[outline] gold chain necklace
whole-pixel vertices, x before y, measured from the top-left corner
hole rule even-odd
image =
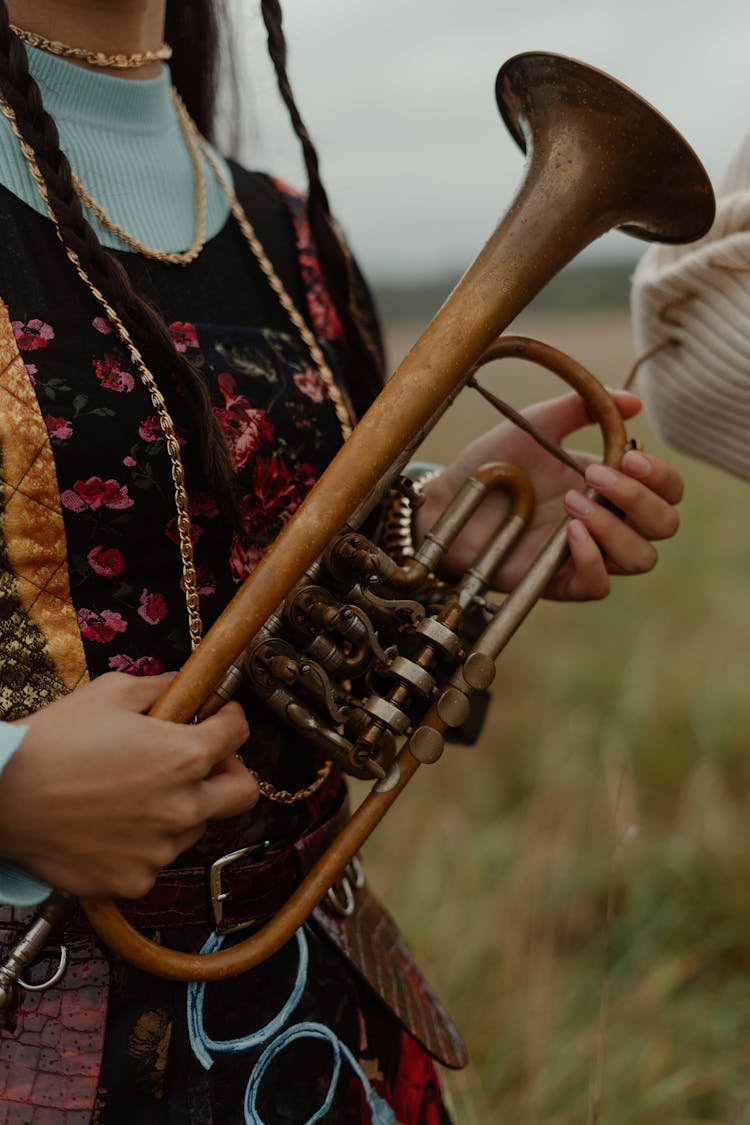
[[[56,40],[50,40],[39,34],[10,23],[10,30],[21,40],[31,46],[57,56],[83,62],[95,67],[119,69],[137,69],[156,62],[169,60],[172,56],[172,48],[164,42],[157,50],[126,54],[122,53],[108,54],[83,48],[72,47]]]
[[[191,646],[195,649],[202,636],[197,576],[194,557],[191,523],[183,463],[173,421],[155,380],[126,327],[107,299],[89,277],[76,253],[66,244],[50,201],[46,185],[32,148],[21,134],[14,112],[4,95],[0,94],[0,108],[9,121],[37,185],[38,190],[66,254],[81,279],[103,309],[129,354],[157,412],[171,466],[177,515],[178,535]],[[186,122],[188,132],[203,152],[230,204],[234,216],[258,264],[311,354],[334,406],[344,441],[352,432],[352,423],[345,402],[318,344],[275,271],[231,185],[226,179],[204,139],[195,127],[177,93],[173,90],[173,97]],[[258,781],[260,792],[269,800],[288,806],[306,799],[317,791],[329,775],[333,763],[327,761],[320,767],[312,784],[295,792],[280,790],[251,771]]]
[[[191,246],[185,251],[170,252],[148,247],[133,236],[108,216],[101,207],[83,187],[76,175],[72,173],[73,187],[81,202],[99,219],[103,226],[118,237],[121,241],[146,258],[170,264],[187,265],[197,258],[205,244],[206,197],[204,172],[200,149],[191,120],[183,103],[173,89],[172,95],[191,162],[195,187],[195,230]]]

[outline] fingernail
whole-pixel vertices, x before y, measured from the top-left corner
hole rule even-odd
[[[582,543],[589,539],[589,535],[585,525],[578,520],[572,520],[568,527],[571,535],[577,542]]]
[[[595,504],[582,493],[575,490],[569,490],[565,496],[565,500],[566,504],[581,515],[589,515],[593,513],[595,509]]]
[[[612,469],[606,466],[597,464],[588,467],[586,471],[586,480],[597,488],[608,488],[612,487],[617,483],[618,477],[616,472]]]
[[[629,473],[639,478],[645,478],[651,473],[652,465],[648,458],[636,451],[629,451],[625,456],[623,460],[623,467],[627,469]]]

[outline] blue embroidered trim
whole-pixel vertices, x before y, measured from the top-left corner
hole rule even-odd
[[[266,1125],[256,1107],[261,1083],[270,1064],[289,1044],[301,1039],[315,1039],[329,1043],[332,1049],[333,1069],[326,1097],[320,1107],[300,1125],[313,1125],[322,1120],[332,1104],[340,1074],[342,1060],[348,1064],[362,1083],[373,1125],[398,1125],[393,1111],[372,1087],[361,1066],[348,1047],[326,1025],[305,1021],[281,1030],[296,1008],[304,992],[309,964],[309,951],[304,929],[300,928],[296,934],[299,962],[295,982],[290,996],[274,1018],[262,1028],[243,1037],[222,1041],[213,1040],[206,1034],[202,1013],[205,997],[206,983],[190,982],[187,989],[187,1021],[191,1047],[196,1058],[207,1071],[213,1064],[212,1054],[235,1054],[269,1042],[251,1072],[245,1095],[244,1113],[246,1125]],[[223,943],[223,937],[213,933],[203,946],[202,953],[215,952]]]

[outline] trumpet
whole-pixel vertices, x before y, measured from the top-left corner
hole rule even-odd
[[[523,474],[509,466],[489,465],[468,480],[412,558],[392,558],[360,531],[366,519],[393,488],[409,489],[400,474],[424,438],[485,361],[516,354],[545,365],[582,394],[603,435],[603,462],[617,467],[628,441],[616,404],[588,371],[548,346],[501,334],[548,281],[587,245],[614,226],[643,239],[679,243],[701,237],[713,222],[714,202],[709,179],[689,145],[655,110],[611,77],[571,59],[550,54],[523,53],[503,65],[496,80],[497,106],[512,136],[527,156],[527,172],[518,194],[489,241],[287,525],[150,713],[161,719],[184,723],[215,710],[243,677],[265,705],[351,774],[373,780],[372,790],[282,909],[249,937],[230,948],[203,954],[182,953],[154,944],[132,928],[112,901],[84,899],[82,906],[94,930],[112,950],[147,972],[178,980],[209,981],[236,975],[260,963],[287,942],[356,857],[357,852],[422,764],[438,761],[448,731],[464,722],[475,694],[490,688],[497,659],[566,557],[566,519],[562,522],[527,573],[498,607],[483,596],[501,559],[521,535],[534,502]],[[450,590],[435,577],[444,553],[484,497],[495,487],[508,492],[510,513],[467,574]],[[483,621],[478,637],[469,636],[464,623],[472,613]],[[24,948],[25,965],[34,952]]]

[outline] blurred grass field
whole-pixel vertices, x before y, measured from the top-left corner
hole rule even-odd
[[[687,1125],[695,1122],[750,1123],[750,785],[748,659],[750,536],[747,486],[709,467],[669,453],[688,483],[678,537],[660,548],[660,563],[650,575],[615,581],[608,600],[590,605],[540,604],[500,659],[492,709],[479,746],[449,749],[439,764],[423,770],[366,847],[369,874],[464,1034],[472,1057],[469,1069],[446,1078],[458,1125],[581,1125]],[[530,319],[513,327],[567,350],[612,386],[621,385],[633,356],[625,312]],[[486,409],[467,393],[428,441],[424,455],[442,462],[486,424]],[[494,371],[486,382],[517,405],[558,392],[559,384],[523,365]],[[390,335],[391,358],[396,361],[418,332],[400,328]],[[665,452],[641,421],[632,427],[654,452]]]

